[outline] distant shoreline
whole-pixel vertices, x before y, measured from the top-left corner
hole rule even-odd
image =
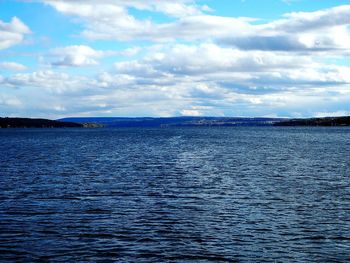
[[[257,117],[253,118],[239,117],[165,117],[161,118],[141,117],[130,118],[126,117],[123,118],[119,117],[102,117],[66,118],[60,120],[65,121],[79,123],[94,123],[101,124],[108,128],[119,127],[195,127],[222,127],[245,126],[322,126],[326,127],[331,126],[350,126],[350,116],[345,116],[343,117],[306,118],[305,119],[285,118],[273,118]]]
[[[343,117],[330,117],[318,118],[298,119],[291,119],[286,121],[278,122],[280,123],[275,123],[274,126],[314,126],[331,127],[338,126],[336,127],[343,126],[350,126],[350,116],[345,116]]]
[[[127,127],[131,128],[134,127],[202,127],[220,127],[251,126],[278,126],[282,127],[299,126],[320,126],[324,127],[345,126],[350,126],[350,116],[345,116],[343,117],[330,117],[318,118],[296,119],[274,118],[255,118],[233,117],[181,117],[153,118],[149,117],[137,118],[102,117],[98,118],[94,117],[74,118],[67,118],[56,120],[29,118],[0,118],[0,128],[100,128],[104,127],[108,128]]]
[[[72,122],[64,122],[52,120],[44,119],[21,118],[0,118],[0,128],[81,128],[85,127],[81,124]]]

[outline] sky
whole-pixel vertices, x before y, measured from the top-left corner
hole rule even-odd
[[[301,117],[343,116],[350,114],[350,1],[336,0],[125,0],[0,0],[0,117],[38,117],[55,119],[65,117],[83,116],[130,117],[148,116],[157,117],[182,116]]]

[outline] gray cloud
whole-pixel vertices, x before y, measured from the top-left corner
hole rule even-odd
[[[231,45],[243,50],[251,50],[274,51],[329,51],[329,48],[321,47],[308,47],[303,43],[302,43],[296,38],[292,36],[286,35],[280,35],[276,36],[253,36],[237,38],[233,38],[229,39],[229,37],[218,42],[225,45]]]
[[[287,14],[285,15],[286,19],[284,20],[276,21],[266,25],[265,27],[274,30],[287,32],[298,33],[313,30],[318,30],[331,27],[342,26],[350,24],[350,5],[344,5],[332,8],[314,12],[298,12]]]

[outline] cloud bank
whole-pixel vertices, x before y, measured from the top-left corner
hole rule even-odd
[[[350,112],[350,65],[344,62],[350,54],[350,5],[337,6],[313,12],[297,12],[285,14],[278,19],[267,21],[256,18],[219,16],[211,7],[188,0],[133,0],[127,1],[115,0],[85,1],[45,0],[39,1],[69,19],[81,29],[76,36],[70,37],[71,45],[52,47],[43,54],[45,64],[32,71],[1,76],[0,81],[3,90],[7,89],[7,96],[2,96],[2,106],[7,101],[16,102],[24,112],[32,109],[33,114],[45,112],[52,116],[160,116],[189,115],[244,116],[291,116],[295,117]],[[21,43],[25,35],[30,33],[29,28],[16,17],[9,22],[0,22],[0,45],[2,49]],[[15,70],[27,70],[23,65],[9,62],[2,62],[0,68]],[[160,21],[152,18],[155,13],[167,18]],[[26,101],[29,91],[39,95]],[[77,44],[73,43],[77,37],[84,40]],[[139,16],[137,12],[144,12],[149,16]],[[43,98],[50,104],[40,103]]]

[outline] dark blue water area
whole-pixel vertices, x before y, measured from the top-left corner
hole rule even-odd
[[[0,262],[6,262],[350,262],[350,128],[326,128],[228,127],[224,128],[101,129],[0,129]]]

